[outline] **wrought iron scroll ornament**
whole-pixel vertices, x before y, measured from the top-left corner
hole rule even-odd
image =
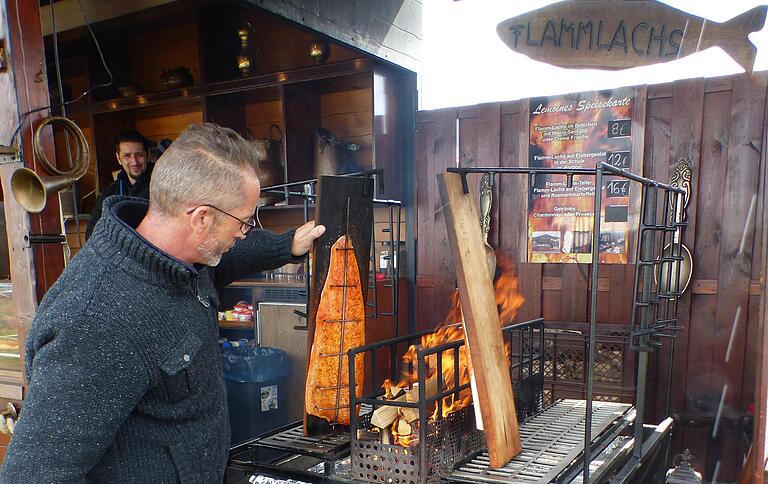
[[[690,160],[680,159],[671,175],[670,187],[683,189],[682,200],[676,195],[675,203],[670,203],[668,217],[669,223],[674,225],[673,239],[671,244],[664,246],[663,257],[672,257],[678,260],[672,262],[662,262],[661,267],[657,269],[656,276],[661,294],[679,296],[688,288],[693,272],[693,259],[689,249],[685,245],[682,240],[682,231],[686,224],[686,213],[691,194],[692,166]]]
[[[480,206],[481,212],[480,216],[481,218],[480,222],[483,234],[487,238],[490,226],[490,198],[492,187],[492,173],[488,172],[483,174],[480,185]]]
[[[677,164],[671,178],[670,185],[673,187],[677,187],[682,188],[685,192],[682,209],[681,219],[680,222],[684,221],[686,217],[686,212],[690,199],[692,175],[692,165],[690,161],[682,158]]]

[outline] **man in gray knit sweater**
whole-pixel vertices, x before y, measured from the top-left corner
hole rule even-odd
[[[307,252],[325,228],[310,223],[283,235],[252,229],[260,188],[253,163],[258,155],[252,146],[229,129],[208,124],[194,125],[183,132],[157,162],[151,184],[149,201],[125,197],[109,197],[91,238],[44,297],[27,337],[25,373],[30,383],[22,412],[0,473],[2,483],[102,482],[109,483],[222,483],[230,437],[225,389],[218,351],[217,290],[238,278],[293,262]]]

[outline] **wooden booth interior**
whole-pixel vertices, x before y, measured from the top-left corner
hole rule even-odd
[[[415,74],[331,40],[276,15],[243,2],[203,0],[171,3],[101,22],[93,26],[114,79],[112,85],[94,90],[89,97],[68,107],[68,114],[84,131],[95,152],[87,175],[77,183],[77,212],[83,220],[92,211],[97,193],[113,181],[113,174],[120,168],[115,159],[113,143],[118,132],[132,127],[154,142],[173,140],[190,122],[214,122],[231,128],[250,140],[279,142],[283,181],[292,182],[314,178],[318,174],[312,163],[316,129],[323,127],[343,142],[358,145],[350,162],[355,169],[384,169],[384,191],[377,192],[377,197],[401,200],[406,194],[402,184],[394,182],[403,170],[409,133],[405,128],[415,104]],[[65,101],[108,78],[94,44],[85,27],[58,33],[60,65]],[[263,225],[278,230],[293,226],[302,217],[298,199],[291,198],[286,206],[266,207],[260,214]],[[74,253],[84,240],[77,236],[77,223],[71,203],[62,202],[70,247]],[[251,72],[244,76],[238,69],[237,56],[241,53],[240,29],[247,31]],[[164,74],[186,67],[192,79],[180,86],[164,84]],[[45,37],[50,86],[57,92],[52,36]],[[313,41],[329,42],[329,56],[321,64],[308,55]],[[65,144],[57,138],[56,149],[61,153]]]
[[[762,177],[766,162],[764,149],[767,75],[761,73],[720,78],[687,80],[647,87],[643,176],[666,183],[681,158],[693,163],[692,197],[688,209],[688,224],[683,240],[694,256],[694,272],[691,285],[682,298],[678,318],[684,330],[678,333],[670,405],[678,422],[671,458],[689,447],[697,460],[696,467],[710,478],[717,467],[719,480],[736,480],[751,436],[750,407],[756,400],[756,373],[760,356],[761,244],[765,194]],[[526,166],[528,122],[526,100],[417,112],[415,150],[417,264],[416,320],[425,327],[439,323],[439,317],[446,314],[455,277],[436,183],[423,183],[452,166]],[[586,337],[589,319],[590,265],[526,263],[527,213],[527,180],[499,175],[494,186],[492,224],[489,240],[499,256],[507,257],[517,278],[518,290],[525,300],[516,317],[520,322],[543,315],[548,328],[572,331],[545,334],[545,400],[585,396]],[[627,339],[632,302],[635,265],[600,265],[594,387],[597,400],[634,401],[636,352],[629,350]],[[665,406],[669,344],[653,355],[647,395],[647,421],[660,422]],[[713,421],[722,395],[725,397],[721,431],[713,438]]]

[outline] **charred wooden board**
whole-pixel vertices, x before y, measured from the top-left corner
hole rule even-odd
[[[324,284],[328,276],[332,246],[341,236],[347,234],[354,248],[360,275],[360,281],[363,293],[363,300],[366,300],[368,284],[369,263],[373,225],[373,200],[374,188],[373,179],[368,177],[355,177],[321,176],[318,183],[318,193],[315,211],[317,223],[326,226],[326,231],[315,243],[312,254],[308,316],[308,329],[307,360],[311,359],[311,350],[314,337],[316,316]],[[304,435],[314,435],[330,431],[329,423],[323,419],[304,412]]]

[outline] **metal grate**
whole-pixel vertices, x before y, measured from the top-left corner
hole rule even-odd
[[[455,463],[484,447],[485,442],[484,433],[476,428],[474,406],[469,406],[449,414],[444,418],[428,422],[425,445],[416,445],[411,447],[383,444],[373,441],[353,440],[351,450],[353,471],[356,478],[364,481],[400,484],[437,483],[441,477],[451,472]],[[420,465],[422,461],[422,450],[426,453],[424,457],[427,476],[421,476]],[[359,418],[361,427],[366,429],[369,425],[369,416]]]
[[[487,451],[465,464],[448,476],[448,482],[521,483],[548,483],[562,472],[582,453],[584,442],[584,425],[586,401],[580,400],[563,400],[546,409],[538,415],[521,424],[520,429],[523,452],[501,468],[490,469]],[[630,409],[632,405],[609,402],[593,402],[592,435],[597,436]]]
[[[334,460],[346,454],[350,441],[350,434],[346,432],[336,432],[329,434],[308,437],[304,435],[302,424],[298,423],[291,427],[256,440],[252,445],[277,449],[306,455],[326,460]]]
[[[409,370],[417,370],[419,388],[427,388],[427,372],[435,365],[434,373],[437,377],[436,393],[415,402],[399,402],[378,399],[382,392],[378,390],[361,398],[355,397],[354,371],[350,370],[350,405],[361,402],[379,407],[388,406],[418,408],[418,419],[415,423],[419,439],[408,448],[385,444],[358,436],[357,429],[370,429],[370,418],[352,418],[350,428],[352,435],[352,467],[357,479],[373,482],[400,483],[433,483],[452,471],[453,466],[484,447],[484,433],[476,429],[473,405],[442,417],[444,397],[461,398],[460,393],[469,390],[470,382],[460,383],[459,372],[454,372],[453,377],[444,382],[441,368],[444,361],[452,361],[454,367],[458,366],[460,350],[464,344],[464,340],[454,340],[434,347],[417,349],[416,363],[409,363]],[[544,329],[540,318],[528,322],[505,326],[502,331],[510,352],[510,374],[514,383],[518,417],[536,414],[543,406],[542,350]],[[429,331],[370,344],[349,351],[349,365],[354,364],[356,357],[364,358],[371,364],[371,371],[365,373],[376,375],[378,362],[390,362],[389,369],[393,371],[392,380],[398,376],[397,366],[404,351],[398,351],[412,343],[419,344],[422,336],[431,333]],[[438,416],[436,420],[429,418],[433,413]]]
[[[263,301],[276,302],[297,303],[302,304],[306,303],[307,297],[307,293],[305,288],[285,287],[281,287],[267,287],[263,289],[263,295],[257,298],[253,298]]]

